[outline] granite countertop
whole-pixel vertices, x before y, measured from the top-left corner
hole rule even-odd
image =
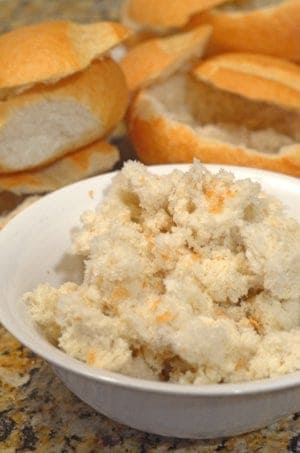
[[[145,452],[163,452],[167,451],[184,452],[267,452],[300,452],[300,413],[289,417],[262,430],[245,435],[222,440],[199,441],[167,438],[140,432],[121,425],[99,414],[78,399],[64,386],[45,362],[23,346],[0,325],[0,451],[5,453],[34,451],[43,452]],[[121,0],[0,0],[0,33],[25,24],[52,19],[70,19],[82,22],[90,22],[102,19],[117,19]]]

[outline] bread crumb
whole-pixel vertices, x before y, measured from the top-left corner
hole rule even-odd
[[[143,378],[198,385],[202,384],[244,381],[265,378],[300,370],[300,224],[285,215],[280,203],[262,192],[259,184],[248,180],[235,180],[232,174],[223,170],[214,175],[196,161],[187,172],[175,170],[168,175],[160,176],[153,174],[139,162],[127,162],[115,178],[102,204],[94,213],[88,212],[83,215],[81,231],[73,236],[74,250],[85,257],[85,271],[82,286],[68,283],[57,289],[42,285],[25,296],[31,316],[51,341],[72,356],[93,366]]]

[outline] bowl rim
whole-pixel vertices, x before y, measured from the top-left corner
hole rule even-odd
[[[36,329],[34,333],[36,339],[40,338],[40,342],[33,341],[30,336],[17,331],[13,322],[6,316],[4,304],[0,302],[0,321],[5,328],[26,347],[45,360],[53,366],[103,384],[107,384],[143,392],[196,397],[220,397],[246,395],[252,395],[263,393],[277,392],[300,386],[300,370],[292,373],[259,380],[231,383],[194,385],[190,384],[182,384],[149,380],[129,376],[91,366],[74,358],[51,344]],[[9,226],[18,221],[29,210],[35,209],[51,197],[55,197],[58,192],[70,190],[75,186],[86,185],[90,181],[98,179],[105,179],[109,180],[120,171],[116,170],[79,181],[45,195],[39,200],[15,217],[1,230],[0,235],[4,235]],[[274,176],[282,181],[299,182],[298,178],[256,168],[217,164],[204,164],[208,169],[215,170],[222,168],[229,171],[242,170],[241,173],[248,172],[250,177],[256,174]],[[171,170],[176,168],[181,169],[189,168],[190,164],[163,164],[148,166],[153,169],[167,167]],[[247,177],[242,174],[242,178]]]

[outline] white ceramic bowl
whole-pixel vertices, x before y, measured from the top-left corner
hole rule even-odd
[[[133,378],[94,368],[68,356],[46,341],[30,319],[21,300],[21,295],[44,281],[57,286],[68,279],[79,280],[81,270],[80,261],[67,254],[70,249],[70,230],[79,225],[80,214],[88,208],[94,208],[100,201],[104,190],[110,183],[111,173],[71,185],[44,197],[12,220],[0,233],[0,320],[7,329],[25,345],[49,362],[66,386],[80,398],[100,412],[115,420],[141,430],[163,435],[187,438],[209,438],[234,435],[261,428],[287,415],[300,410],[300,372],[276,378],[247,383],[197,386],[160,383]],[[233,171],[238,178],[249,177],[262,183],[264,189],[280,198],[285,203],[292,215],[300,220],[300,183],[298,179],[265,171],[245,168],[222,166]],[[166,173],[176,166],[165,165],[151,168],[158,173]],[[208,165],[215,172],[220,166]],[[187,168],[183,164],[175,168]],[[91,189],[94,193],[94,199],[90,195]]]

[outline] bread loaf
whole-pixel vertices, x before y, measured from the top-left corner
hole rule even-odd
[[[0,173],[7,173],[27,170],[42,165],[46,165],[66,154],[102,138],[109,133],[123,116],[127,106],[128,92],[124,76],[118,64],[103,54],[127,36],[129,31],[121,25],[108,23],[78,25],[66,22],[54,22],[32,26],[16,30],[0,37],[1,66],[0,71]]]
[[[300,0],[236,0],[225,4],[217,8],[205,11],[202,14],[194,16],[191,20],[189,27],[193,27],[200,24],[209,24],[213,26],[213,33],[210,45],[210,51],[218,53],[232,51],[260,53],[264,54],[288,59],[300,62]]]
[[[0,172],[13,172],[31,168],[42,164],[46,164],[69,152],[88,144],[104,136],[114,127],[124,114],[127,103],[127,88],[123,74],[118,65],[112,60],[104,57],[102,60],[93,62],[85,71],[80,72],[58,82],[54,85],[40,85],[0,103],[0,116],[1,120],[0,137]]]
[[[195,157],[205,162],[241,165],[264,168],[300,177],[300,70],[299,66],[275,58],[257,55],[239,54],[227,54],[202,62],[189,74],[177,74],[167,80],[140,91],[134,100],[128,114],[128,126],[129,134],[139,157],[144,163],[189,162]]]

